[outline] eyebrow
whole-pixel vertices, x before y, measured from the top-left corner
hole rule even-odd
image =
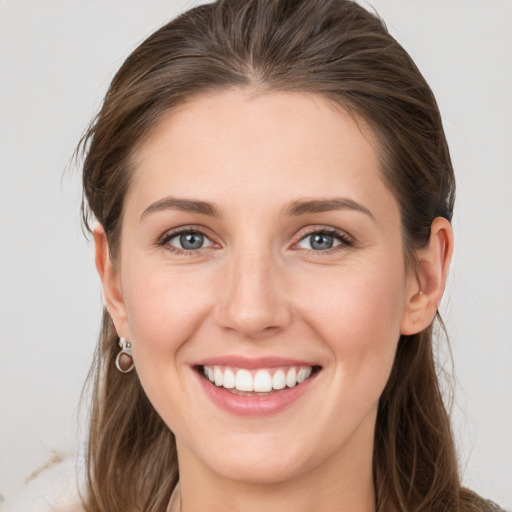
[[[337,197],[325,199],[295,200],[284,210],[284,215],[296,217],[307,214],[312,214],[338,210],[352,210],[361,212],[367,215],[375,221],[375,218],[369,209],[363,205],[349,198],[344,198]],[[146,216],[151,213],[169,209],[195,213],[217,218],[221,216],[219,210],[214,204],[200,200],[180,198],[169,196],[157,201],[144,210],[141,216],[141,220]]]
[[[292,202],[290,206],[285,210],[285,214],[291,216],[298,216],[306,214],[311,214],[337,210],[353,210],[361,212],[369,216],[371,219],[375,220],[375,218],[371,211],[363,205],[349,198],[345,198],[335,197],[336,198],[305,200],[297,200]]]
[[[213,217],[220,217],[220,214],[217,208],[211,203],[199,200],[179,198],[169,196],[158,201],[152,204],[147,208],[144,211],[141,216],[141,220],[146,216],[151,213],[164,210],[176,210],[201,214]]]

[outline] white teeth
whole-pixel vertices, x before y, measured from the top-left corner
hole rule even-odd
[[[203,372],[207,379],[219,387],[223,387],[227,389],[235,389],[239,391],[267,393],[273,390],[280,390],[286,387],[290,388],[305,381],[312,373],[312,367],[284,367],[272,370],[266,369],[260,369],[255,372],[244,369],[232,369],[220,366],[210,366],[204,365]]]
[[[311,368],[301,368],[298,373],[297,376],[297,383],[299,383],[299,384],[303,382],[310,376],[312,372]]]
[[[286,376],[283,370],[279,369],[280,370],[277,370],[273,377],[272,381],[272,385],[273,389],[277,390],[284,389],[286,386]]]
[[[286,376],[286,385],[289,387],[293,387],[296,385],[297,381],[297,376],[295,368],[291,368],[288,372]]]
[[[259,392],[267,392],[272,390],[273,385],[273,381],[268,371],[264,370],[258,370],[254,378],[254,391]]]
[[[235,384],[235,388],[240,391],[253,391],[253,378],[250,372],[247,370],[239,369],[236,374]]]
[[[230,369],[226,369],[224,373],[223,380],[223,387],[229,389],[235,388],[235,377],[234,373]]]
[[[214,379],[215,385],[220,387],[221,386],[223,385],[223,373],[222,371],[218,366],[214,367]]]

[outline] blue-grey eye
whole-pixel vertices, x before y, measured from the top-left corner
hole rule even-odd
[[[204,248],[212,245],[212,242],[202,233],[195,231],[187,231],[178,234],[169,238],[166,243],[178,249],[187,250],[196,250]]]
[[[199,233],[189,233],[180,235],[180,240],[181,246],[185,249],[189,250],[198,249],[202,247],[204,239],[203,235]]]
[[[316,232],[308,235],[298,242],[298,246],[305,249],[311,249],[317,251],[321,251],[330,249],[336,246],[341,245],[340,237],[330,234],[326,232]]]

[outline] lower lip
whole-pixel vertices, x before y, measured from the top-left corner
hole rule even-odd
[[[262,416],[271,415],[279,412],[295,402],[306,393],[320,372],[317,372],[303,382],[291,388],[286,388],[267,395],[238,395],[233,393],[222,387],[217,386],[202,376],[199,372],[195,371],[196,376],[205,392],[214,403],[230,413],[242,416]]]

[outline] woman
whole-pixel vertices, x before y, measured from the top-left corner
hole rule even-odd
[[[448,149],[434,95],[408,55],[387,32],[380,20],[350,1],[244,1],[228,0],[192,9],[147,38],[124,63],[112,83],[100,112],[84,139],[84,221],[95,218],[96,265],[103,284],[106,306],[96,362],[84,505],[88,511],[141,510],[147,511],[252,510],[316,510],[329,511],[498,510],[494,505],[461,488],[449,420],[441,398],[432,351],[432,327],[443,292],[453,248],[451,221],[455,187]]]

